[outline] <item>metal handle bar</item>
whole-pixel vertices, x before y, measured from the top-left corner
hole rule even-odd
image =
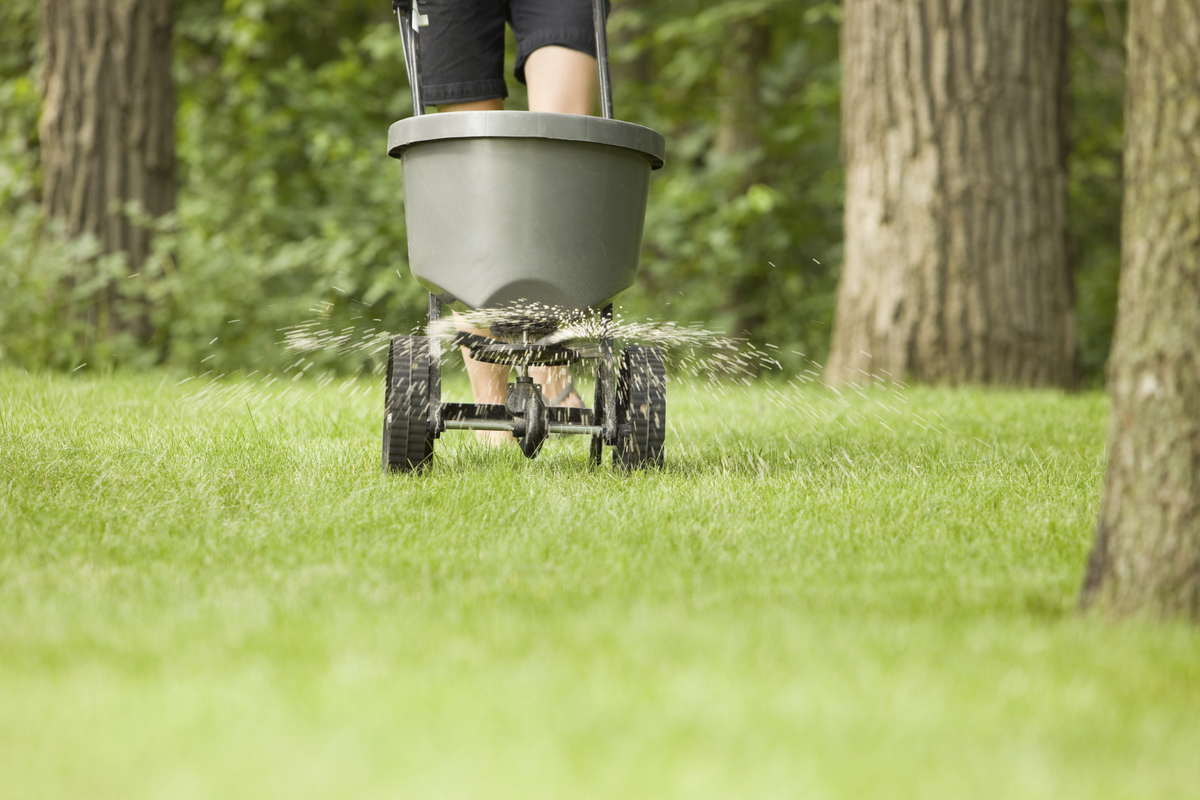
[[[408,76],[412,94],[413,116],[423,116],[425,112],[420,64],[419,39],[419,28],[427,23],[424,15],[420,14],[416,0],[411,0],[411,8],[405,8],[405,0],[392,0],[393,11],[397,14],[404,53],[406,72]]]
[[[614,119],[613,103],[608,59],[605,0],[592,0],[593,10],[593,19],[596,43],[596,52],[599,74],[599,82],[602,116],[606,119]]]

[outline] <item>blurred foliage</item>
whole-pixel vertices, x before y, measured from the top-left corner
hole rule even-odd
[[[1071,113],[1068,196],[1070,229],[1075,259],[1076,308],[1081,358],[1086,376],[1094,383],[1101,382],[1109,352],[1115,318],[1120,255],[1122,139],[1123,131],[1126,3],[1122,0],[1092,0],[1071,3],[1070,18],[1073,45],[1070,54],[1072,108]]]
[[[270,369],[289,365],[280,331],[321,314],[330,327],[411,329],[425,316],[425,293],[408,273],[399,165],[384,155],[387,126],[412,111],[395,20],[384,0],[176,0],[175,66],[180,184],[176,214],[150,223],[159,230],[154,257],[134,271],[118,256],[100,257],[93,242],[64,240],[39,212],[37,0],[7,0],[0,10],[0,360],[35,366],[172,363],[189,369]],[[826,355],[841,248],[842,171],[839,159],[839,3],[825,0],[614,0],[610,33],[617,116],[656,128],[668,138],[667,166],[652,181],[641,278],[618,302],[627,316],[695,322],[774,345],[789,368]],[[1110,0],[1073,0],[1071,194],[1072,234],[1076,245],[1081,346],[1086,366],[1097,375],[1107,355],[1115,297],[1118,247],[1124,4]],[[93,285],[67,280],[79,275],[118,280],[126,308],[149,313],[157,334],[151,342],[95,340],[74,307]],[[523,89],[510,79],[509,108],[523,108]]]
[[[38,201],[37,121],[41,98],[36,83],[36,68],[39,58],[37,42],[38,24],[38,0],[7,0],[0,8],[0,216],[0,235],[3,235],[9,216],[17,212],[21,204]]]
[[[425,308],[425,292],[407,276],[399,165],[384,154],[388,124],[411,111],[398,36],[388,3],[268,0],[181,0],[176,3],[175,75],[179,98],[177,126],[180,189],[174,216],[157,222],[156,256],[133,273],[108,259],[106,273],[127,275],[121,286],[133,309],[149,307],[158,334],[152,343],[114,342],[91,348],[85,331],[73,329],[67,313],[49,348],[44,334],[25,326],[16,301],[0,309],[5,358],[28,364],[137,363],[148,359],[223,372],[239,368],[279,368],[293,359],[277,345],[285,328],[310,319],[318,306],[331,325],[411,327]],[[0,267],[25,297],[35,296],[48,325],[79,294],[58,285],[61,275],[88,271],[95,247],[62,242],[33,215],[6,211],[5,233],[0,233]],[[34,187],[15,187],[7,196],[36,200]],[[5,162],[17,150],[5,139]],[[14,0],[36,10],[36,0]]]
[[[654,127],[668,137],[667,167],[655,176],[646,224],[643,275],[620,304],[633,316],[695,321],[779,347],[780,361],[798,367],[801,354],[820,359],[827,352],[842,234],[842,172],[839,160],[839,76],[837,58],[840,9],[839,3],[750,0],[717,3],[691,0],[618,3],[611,20],[617,115]]]

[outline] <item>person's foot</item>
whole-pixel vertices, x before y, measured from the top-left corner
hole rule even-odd
[[[548,406],[583,408],[583,403],[575,388],[567,367],[558,367],[539,367],[530,369],[530,375],[539,386],[543,397]]]
[[[477,430],[475,434],[478,441],[486,445],[493,447],[499,447],[507,445],[513,442],[514,438],[511,433],[504,431]]]
[[[555,396],[546,398],[548,405],[552,406],[578,408],[583,408],[584,405],[572,382],[569,381],[565,387]]]

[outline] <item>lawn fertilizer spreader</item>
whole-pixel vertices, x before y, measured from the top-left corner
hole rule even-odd
[[[392,0],[399,20],[415,114],[390,126],[387,154],[401,160],[410,269],[429,294],[428,321],[431,328],[439,322],[444,304],[460,311],[499,310],[490,338],[459,330],[449,339],[479,361],[509,366],[517,372],[502,404],[447,403],[441,399],[441,336],[398,335],[391,339],[387,368],[382,456],[385,471],[416,471],[431,461],[435,441],[447,429],[510,431],[528,458],[536,457],[548,434],[590,434],[592,460],[599,464],[605,446],[614,447],[614,463],[630,469],[662,464],[666,406],[664,358],[661,349],[628,344],[616,355],[612,330],[613,300],[636,280],[651,171],[664,165],[665,139],[652,129],[613,119],[603,0],[592,0],[603,117],[517,111],[471,111],[424,115],[418,31],[427,21],[415,0]],[[552,406],[528,372],[530,367],[574,365],[586,359],[595,359],[595,397],[592,409]],[[591,318],[595,342],[573,339],[562,320]]]

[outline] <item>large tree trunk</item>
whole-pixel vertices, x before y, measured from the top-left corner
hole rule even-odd
[[[1095,606],[1112,615],[1145,613],[1157,616],[1185,615],[1200,623],[1200,6],[1193,0],[1144,0],[1130,4],[1122,261],[1116,334],[1109,366],[1109,389],[1113,405],[1109,441],[1109,462],[1098,528],[1081,598],[1083,607]]]
[[[845,255],[826,379],[834,385],[877,377],[937,381],[1066,386],[1075,380],[1077,361],[1067,244],[1065,181],[1066,0],[846,0],[842,48],[844,157],[846,161]]]
[[[44,207],[50,215],[63,220],[69,235],[92,234],[107,252],[125,252],[135,268],[143,262],[150,249],[150,232],[131,221],[122,206],[132,202],[154,217],[173,209],[175,193],[174,98],[171,69],[172,0],[41,0],[44,65],[44,103],[40,129],[44,184]],[[115,296],[111,286],[96,297],[101,317],[109,316],[108,329],[115,326],[116,315],[106,314]]]

